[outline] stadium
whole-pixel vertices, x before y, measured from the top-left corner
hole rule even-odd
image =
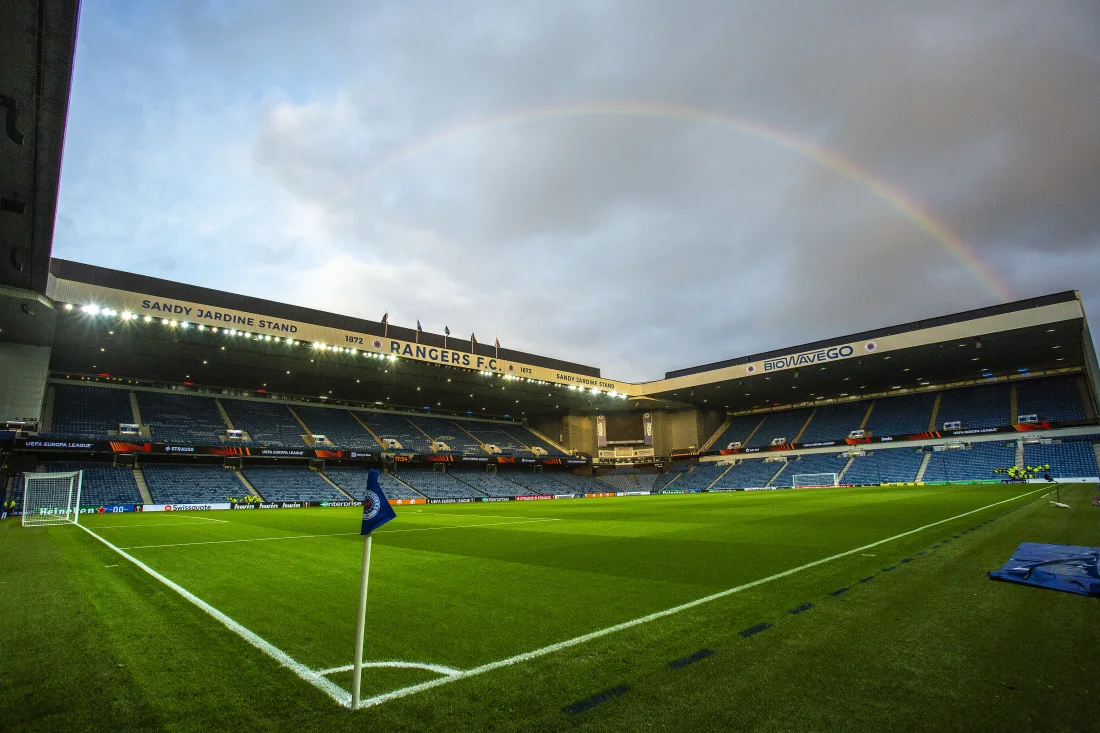
[[[75,7],[59,2],[38,9],[51,31],[11,60],[29,77],[41,78],[33,120],[8,118],[32,140],[33,160],[4,174],[27,206],[5,197],[0,285],[0,497],[10,516],[0,524],[5,641],[2,727],[13,730],[288,729],[685,729],[1087,729],[1095,712],[1096,600],[987,580],[1022,541],[1095,546],[1100,452],[1100,373],[1081,295],[1069,290],[670,371],[650,382],[622,381],[589,365],[389,323],[322,311],[51,256],[51,236],[75,32]],[[397,517],[374,535],[362,681],[353,693],[353,652],[363,539],[358,527],[372,469]]]

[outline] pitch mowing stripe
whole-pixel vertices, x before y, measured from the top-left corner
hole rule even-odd
[[[360,701],[360,708],[369,707],[483,673],[540,657],[645,623],[676,614],[784,577],[923,531],[930,528],[1044,491],[1045,487],[941,520],[859,547],[812,562],[677,606],[609,627],[502,660],[485,664],[453,675],[388,692]]]
[[[259,538],[192,542],[136,546],[128,546],[120,549],[148,549],[219,544],[283,540],[360,535],[360,532],[345,532],[343,533],[330,533],[306,535],[295,535],[279,537]],[[536,518],[507,522],[449,526],[384,530],[379,530],[379,534],[387,534],[401,532],[414,532],[461,529],[511,525],[538,522],[559,521],[563,520],[551,518]]]
[[[159,581],[220,622],[247,642],[293,672],[302,679],[320,690],[344,707],[351,707],[351,694],[273,645],[217,609],[114,545],[83,525],[77,525],[92,536],[154,578]]]

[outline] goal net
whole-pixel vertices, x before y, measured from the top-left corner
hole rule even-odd
[[[792,478],[792,488],[807,487],[813,487],[834,486],[838,486],[838,474],[834,473],[816,473],[812,474],[795,474]]]
[[[57,473],[24,473],[24,486],[22,526],[43,526],[78,523],[80,495],[83,471]]]

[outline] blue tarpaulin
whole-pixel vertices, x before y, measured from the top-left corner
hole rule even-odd
[[[1025,543],[1020,544],[1009,561],[1000,570],[987,573],[993,579],[1030,585],[1100,598],[1100,548],[1057,544]]]

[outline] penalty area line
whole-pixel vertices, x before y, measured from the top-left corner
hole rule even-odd
[[[961,518],[1047,490],[1045,487],[918,527],[914,529],[793,568],[670,608],[518,655],[463,671],[457,674],[402,688],[362,700],[359,704],[360,708],[378,705],[391,700],[425,691],[439,686],[540,657],[620,631],[682,612],[743,591],[828,563]]]
[[[344,707],[349,707],[351,703],[351,694],[326,678],[293,658],[219,610],[103,538],[83,525],[77,525],[89,534],[155,579],[159,581],[224,625],[228,629],[259,650],[293,672],[302,679],[320,690]]]

